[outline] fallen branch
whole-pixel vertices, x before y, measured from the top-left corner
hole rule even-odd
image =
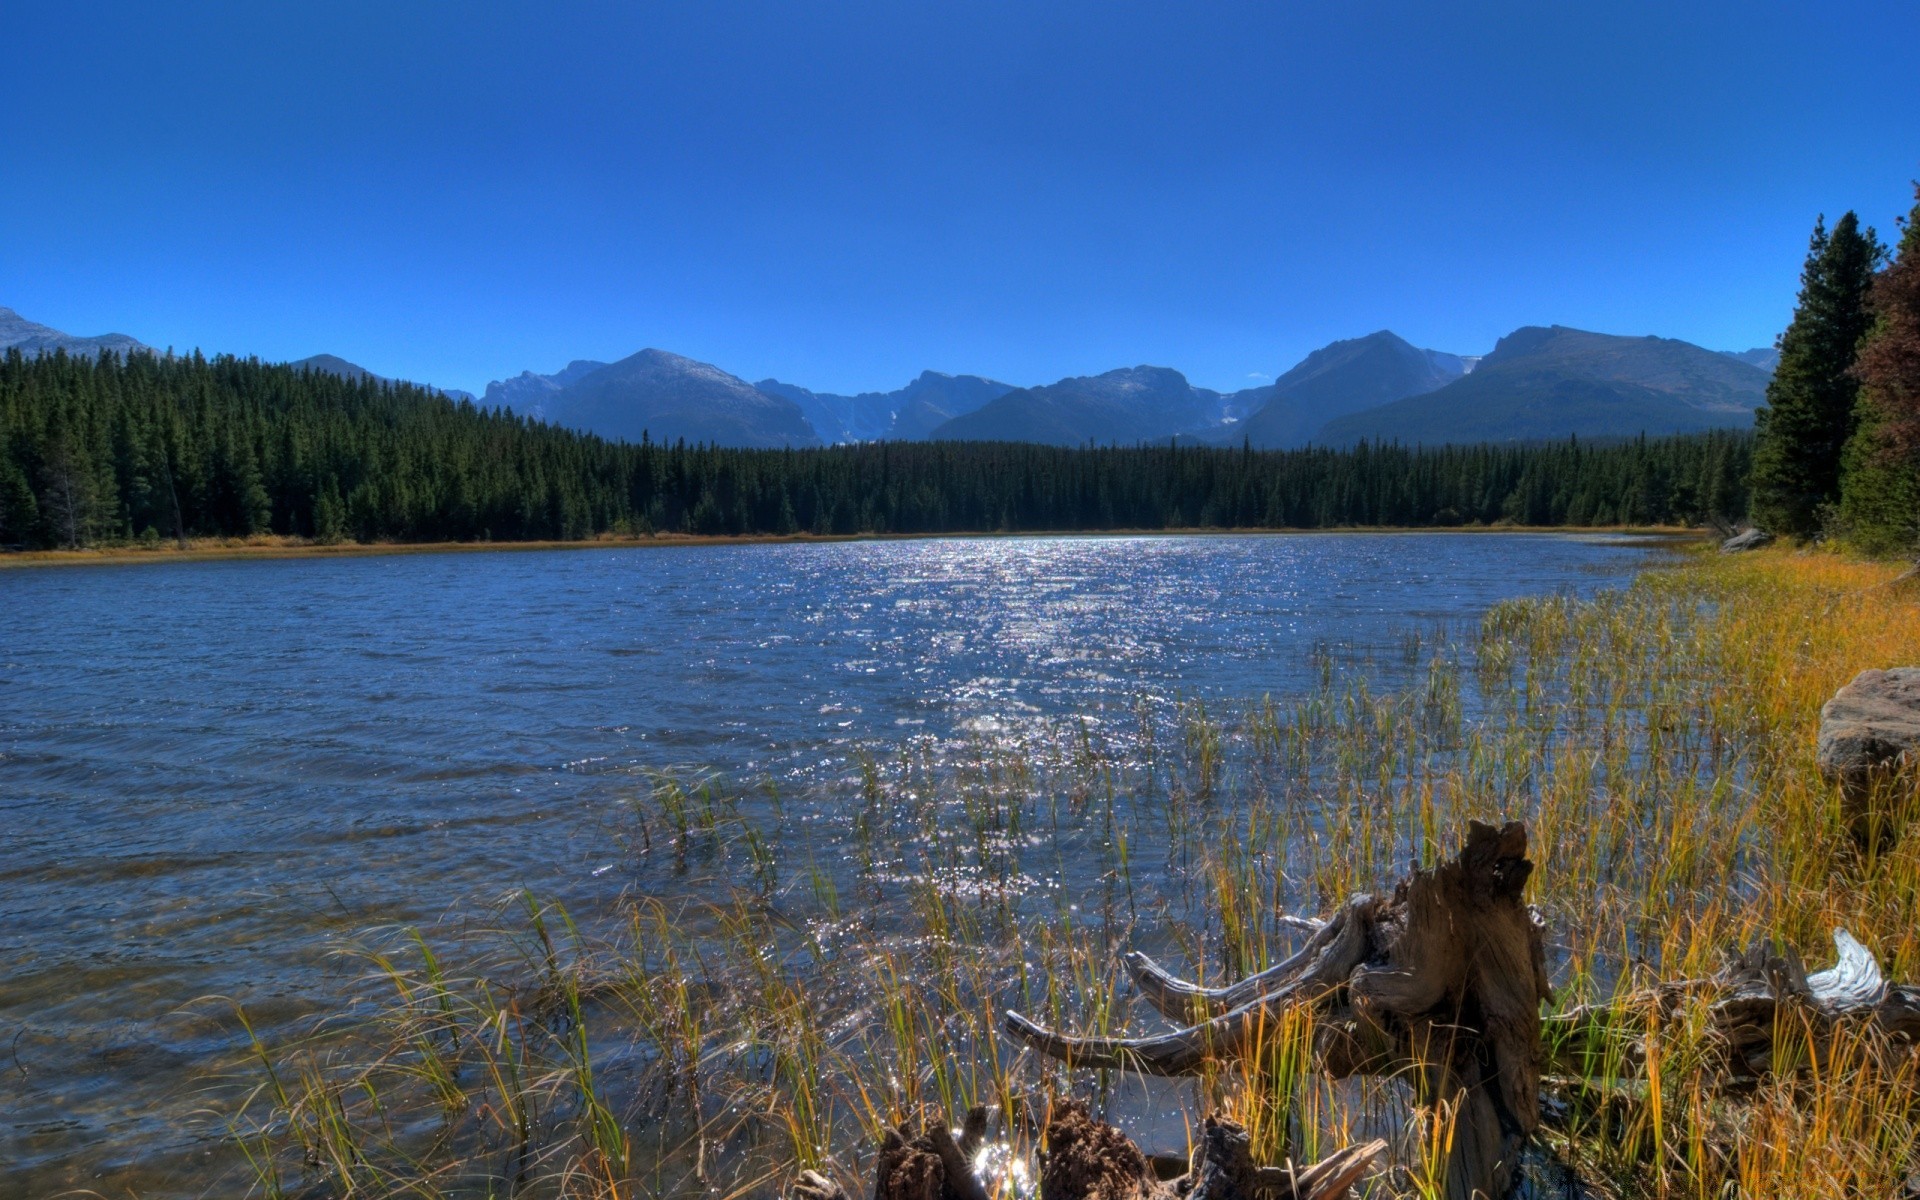
[[[1645,1063],[1648,1030],[1678,1020],[1690,1001],[1706,1004],[1706,1041],[1715,1051],[1718,1069],[1730,1084],[1743,1084],[1802,1064],[1799,1055],[1775,1043],[1781,1029],[1794,1031],[1796,1046],[1803,1045],[1814,1062],[1823,1062],[1835,1039],[1850,1030],[1873,1029],[1889,1044],[1920,1043],[1920,988],[1888,983],[1871,952],[1843,928],[1834,932],[1837,960],[1829,969],[1808,974],[1796,953],[1776,954],[1764,943],[1729,957],[1719,973],[1705,979],[1667,982],[1610,1004],[1580,1006],[1543,1022],[1551,1069],[1580,1077],[1637,1076]]]

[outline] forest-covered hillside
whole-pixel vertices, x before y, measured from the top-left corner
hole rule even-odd
[[[1738,432],[1598,445],[1579,442],[1423,449],[1364,444],[1349,450],[1264,451],[1165,445],[1094,449],[1001,443],[882,443],[808,450],[753,450],[606,441],[414,387],[231,358],[25,356],[13,350],[0,359],[0,546],[62,547],[128,540],[274,533],[330,540],[392,541],[578,539],[603,533],[820,534],[1195,528],[1316,528],[1381,525],[1690,523],[1745,511],[1750,438]]]

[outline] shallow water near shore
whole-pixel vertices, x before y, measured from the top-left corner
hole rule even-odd
[[[1066,718],[1131,727],[1139,710],[1185,697],[1223,704],[1308,693],[1334,654],[1385,688],[1415,675],[1406,637],[1475,620],[1490,604],[1514,596],[1599,589],[1646,563],[1656,542],[1612,535],[1369,535],[967,539],[556,553],[148,565],[0,574],[0,942],[7,966],[0,988],[0,1156],[10,1188],[125,1187],[147,1194],[203,1194],[193,1163],[224,1153],[226,1089],[216,1073],[238,1053],[231,1000],[270,1038],[348,995],[361,969],[332,953],[367,926],[485,921],[501,897],[523,887],[565,903],[586,920],[621,894],[672,899],[722,890],[729,883],[633,854],[628,805],[657,770],[719,771],[765,805],[813,806],[821,834],[807,855],[830,875],[850,856],[837,817],[865,756],[912,742],[934,758],[980,742],[1017,748],[1037,727]]]

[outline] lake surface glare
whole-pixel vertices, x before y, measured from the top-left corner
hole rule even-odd
[[[371,925],[465,922],[523,886],[586,913],[622,894],[667,896],[688,883],[634,859],[621,820],[651,770],[704,769],[820,807],[821,847],[845,846],[835,811],[861,756],[918,741],[929,755],[978,739],[1014,745],[1050,721],[1132,723],[1139,708],[1192,697],[1223,705],[1309,692],[1327,652],[1361,663],[1387,687],[1415,670],[1395,652],[1408,631],[1470,627],[1497,600],[1618,584],[1648,562],[1654,542],[1612,535],[1368,535],[991,538],[136,565],[0,571],[0,1057],[0,1196],[76,1187],[203,1195],[196,1164],[226,1155],[221,1070],[239,1053],[229,1002],[241,1002],[267,1037],[293,1030],[348,990],[362,968],[333,952]]]

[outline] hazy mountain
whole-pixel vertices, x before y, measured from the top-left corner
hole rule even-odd
[[[1742,351],[1721,351],[1727,356],[1756,367],[1771,374],[1779,363],[1779,351],[1773,347],[1759,347]]]
[[[1724,354],[1673,339],[1605,335],[1556,326],[1522,328],[1502,339],[1474,371],[1439,389],[1330,420],[1313,439],[1331,445],[1349,444],[1361,438],[1430,444],[1553,439],[1571,436],[1605,438],[1751,427],[1754,409],[1762,403],[1768,373]]]
[[[1271,383],[1230,393],[1218,393],[1217,431],[1212,437],[1217,441],[1230,441],[1237,444],[1241,439],[1245,422],[1270,404],[1276,395],[1276,385]]]
[[[1271,399],[1248,419],[1230,430],[1230,441],[1245,439],[1257,447],[1286,448],[1307,444],[1330,419],[1436,390],[1463,376],[1469,368],[1460,356],[1417,348],[1391,332],[1383,330],[1361,338],[1337,341],[1313,352],[1271,384]]]
[[[372,381],[378,383],[400,382],[374,373],[359,365],[331,354],[319,354],[284,364],[290,367],[335,375],[353,382]],[[471,401],[476,400],[472,393],[458,389],[437,388],[423,384],[417,385],[452,399]]]
[[[740,447],[818,446],[819,439],[796,403],[784,397],[768,394],[714,366],[656,349],[647,349],[614,363],[589,370],[552,392],[545,402],[546,420],[611,438],[637,442],[645,431],[656,443],[680,440]]]
[[[1387,331],[1333,343],[1312,353],[1270,385],[1225,394],[1194,386],[1178,371],[1145,365],[1023,389],[977,376],[925,372],[899,390],[838,396],[769,379],[753,386],[711,365],[650,348],[614,364],[578,359],[554,374],[526,373],[487,385],[484,403],[614,438],[701,442],[744,447],[781,447],[889,439],[1013,440],[1061,445],[1128,444],[1177,438],[1268,447],[1349,443],[1364,438],[1428,443],[1622,437],[1750,426],[1779,353],[1771,348],[1716,352],[1673,339],[1603,335],[1556,326],[1517,329],[1482,359],[1420,349]],[[75,337],[0,307],[0,350],[86,354],[152,350],[127,334]],[[357,380],[391,381],[340,357],[323,353],[287,365]],[[459,389],[431,389],[454,399],[475,399]]]
[[[929,437],[938,440],[996,440],[1037,442],[1057,445],[1124,444],[1160,440],[1181,435],[1211,434],[1219,429],[1231,397],[1192,386],[1181,373],[1167,368],[1139,366],[1092,376],[1068,378],[1051,385],[1011,390],[972,412],[955,417],[930,430]]]
[[[546,375],[525,371],[509,380],[489,382],[482,401],[489,407],[505,407],[518,414],[538,419],[545,419],[547,406],[554,394],[578,379],[608,364],[591,360],[574,360],[559,372]]]
[[[384,379],[365,368],[331,354],[319,354],[304,359],[291,361],[285,364],[293,368],[331,374],[356,382],[370,379],[379,383]]]
[[[763,392],[794,400],[822,440],[831,444],[880,440],[919,440],[948,419],[973,411],[1014,389],[1011,385],[972,375],[955,376],[926,370],[906,387],[885,393],[871,392],[851,396],[816,392],[771,378],[754,385]]]
[[[72,335],[24,318],[11,308],[0,307],[0,351],[17,348],[24,354],[30,356],[62,350],[71,355],[95,356],[104,349],[124,355],[153,349],[126,334],[112,333],[85,337]]]
[[[887,437],[896,440],[924,440],[948,420],[971,413],[1015,389],[1012,385],[973,375],[950,375],[926,370],[904,389],[893,394],[897,405]]]
[[[829,444],[871,441],[886,437],[892,422],[894,407],[890,402],[892,393],[863,393],[852,396],[819,392],[770,378],[752,385],[764,393],[789,400],[799,407],[803,415],[822,441]]]

